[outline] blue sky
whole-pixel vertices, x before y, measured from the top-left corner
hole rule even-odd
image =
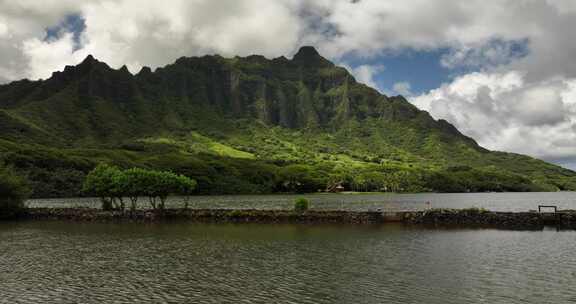
[[[341,61],[345,62],[347,66],[354,68],[364,65],[376,67],[373,80],[378,89],[384,93],[391,94],[399,94],[394,89],[394,84],[402,82],[409,83],[412,95],[420,95],[438,87],[442,84],[451,82],[455,77],[469,73],[481,71],[510,63],[524,57],[529,54],[529,41],[525,39],[507,41],[498,39],[494,39],[483,46],[459,54],[465,54],[458,62],[450,64],[447,59],[455,55],[455,50],[448,48],[441,48],[426,50],[405,49],[401,51],[387,52],[369,58],[352,55],[345,55]],[[503,57],[494,56],[490,58],[485,54],[486,50],[495,50],[500,50],[507,55]]]
[[[394,84],[400,82],[408,82],[411,86],[411,91],[415,94],[423,93],[438,87],[441,83],[448,82],[453,75],[453,71],[446,68],[441,65],[441,56],[447,52],[446,50],[422,51],[405,50],[399,53],[386,54],[367,59],[353,56],[344,56],[343,61],[353,68],[363,65],[376,66],[380,67],[374,75],[374,81],[380,91],[392,93]]]
[[[63,18],[57,25],[46,27],[46,34],[43,40],[47,42],[60,39],[64,33],[73,33],[74,49],[75,50],[81,49],[81,36],[82,32],[86,29],[85,19],[79,14],[70,14],[63,17]]]

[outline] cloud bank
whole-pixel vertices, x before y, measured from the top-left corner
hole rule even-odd
[[[89,53],[117,68],[126,64],[133,73],[145,66],[158,67],[174,61],[177,57],[218,53],[226,56],[260,54],[270,57],[291,56],[300,45],[309,44],[317,46],[323,54],[335,61],[345,63],[346,58],[376,58],[384,54],[400,54],[408,50],[423,51],[446,50],[440,63],[456,75],[453,81],[415,98],[414,102],[437,118],[445,118],[489,148],[517,152],[564,163],[576,162],[576,113],[574,104],[576,77],[576,43],[572,29],[576,27],[576,2],[572,0],[498,0],[494,1],[424,0],[277,0],[161,0],[22,0],[18,1],[0,0],[0,74],[0,83],[23,78],[45,78],[66,65],[79,63]],[[375,87],[374,74],[387,72],[380,64],[353,67],[352,71],[360,80]],[[411,93],[409,83],[402,79],[391,90],[405,94]],[[71,15],[80,18],[85,26],[80,29],[65,22]]]
[[[569,163],[574,159],[576,144],[576,79],[564,79],[560,78],[528,84],[524,75],[515,71],[505,73],[473,73],[459,77],[452,82],[421,96],[414,98],[414,103],[421,108],[430,112],[436,117],[446,119],[457,125],[462,132],[474,138],[487,148],[505,151],[514,151],[536,156],[562,163]]]

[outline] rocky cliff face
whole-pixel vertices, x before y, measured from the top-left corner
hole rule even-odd
[[[401,96],[388,97],[358,82],[344,69],[324,58],[311,46],[300,49],[291,60],[281,57],[270,60],[256,55],[246,57],[224,58],[219,56],[183,57],[172,64],[154,71],[145,67],[135,75],[130,74],[126,67],[116,70],[90,56],[77,66],[68,66],[61,72],[55,72],[50,79],[39,81],[22,81],[0,86],[0,106],[3,123],[11,128],[4,137],[24,139],[28,136],[52,137],[54,142],[73,144],[89,139],[99,141],[143,136],[158,132],[171,132],[201,125],[200,120],[209,116],[221,119],[249,119],[269,125],[293,129],[318,129],[332,132],[350,124],[372,120],[419,129],[425,133],[434,132],[444,134],[444,138],[462,141],[477,149],[475,142],[464,136],[446,122],[436,122],[426,112],[420,111]]]
[[[259,119],[268,124],[291,128],[300,128],[308,126],[327,125],[334,117],[335,110],[341,102],[346,100],[344,87],[349,82],[356,82],[344,69],[336,67],[310,47],[303,47],[291,61],[282,57],[270,60],[261,56],[227,59],[217,56],[207,56],[200,58],[181,58],[174,63],[153,73],[139,73],[136,77],[141,88],[157,88],[149,91],[144,96],[150,100],[157,100],[166,97],[177,100],[184,100],[189,103],[210,108],[223,115],[238,118],[250,118]]]

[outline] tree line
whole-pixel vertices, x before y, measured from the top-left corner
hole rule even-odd
[[[0,160],[13,167],[17,174],[25,176],[32,191],[31,195],[38,198],[59,197],[75,197],[95,194],[84,191],[82,187],[87,176],[103,159],[121,168],[131,168],[135,167],[174,172],[188,177],[198,183],[193,193],[202,195],[223,194],[292,193],[304,193],[330,190],[336,186],[346,191],[372,192],[376,191],[393,192],[473,192],[496,191],[551,191],[573,189],[576,184],[569,176],[550,185],[544,178],[534,178],[511,173],[497,167],[485,168],[472,168],[468,166],[429,168],[422,168],[417,166],[395,167],[378,164],[365,164],[361,166],[339,162],[324,161],[304,163],[289,161],[274,161],[225,158],[207,154],[183,155],[171,152],[153,151],[148,154],[130,154],[122,151],[90,152],[98,154],[93,157],[73,155],[56,150],[49,150],[26,148],[16,151],[17,147],[10,147],[12,152],[0,153]],[[110,194],[107,199],[109,208],[130,208],[130,196],[123,196],[126,202],[121,202]],[[160,205],[162,200],[152,194],[151,204]],[[118,190],[109,190],[112,194]]]

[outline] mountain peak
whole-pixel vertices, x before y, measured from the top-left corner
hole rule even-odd
[[[147,66],[143,66],[140,71],[139,71],[137,75],[141,75],[140,76],[144,75],[148,75],[152,74],[152,70],[151,68]]]
[[[329,61],[320,55],[318,51],[312,46],[302,46],[294,56],[292,61],[300,65],[313,66],[325,66],[329,65],[332,66],[333,64]]]
[[[90,63],[100,62],[94,58],[93,55],[89,54],[80,64],[81,65],[92,64]]]
[[[92,55],[88,55],[81,63],[74,67],[66,67],[71,70],[73,69],[82,74],[97,68],[109,69],[109,66],[105,63],[98,60]]]
[[[299,57],[315,57],[320,56],[319,52],[317,51],[315,47],[311,46],[302,46],[295,55],[294,58]]]
[[[129,70],[126,65],[124,65],[118,70],[123,73],[127,73],[131,74]]]

